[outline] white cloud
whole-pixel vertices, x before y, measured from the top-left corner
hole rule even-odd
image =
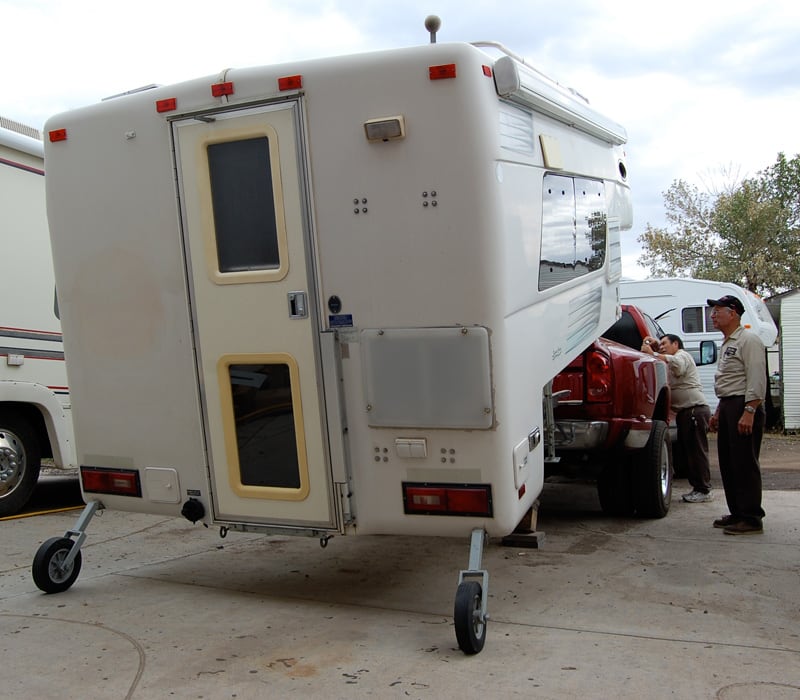
[[[663,193],[678,177],[700,186],[726,169],[747,177],[772,164],[780,150],[792,156],[800,152],[800,135],[795,124],[800,95],[797,79],[800,63],[797,38],[800,33],[800,3],[790,0],[756,3],[751,0],[676,0],[661,7],[635,0],[619,0],[613,4],[572,0],[568,9],[522,0],[508,0],[500,7],[487,1],[440,0],[436,3],[408,0],[400,6],[376,0],[178,0],[171,2],[144,0],[124,4],[97,0],[0,0],[3,34],[0,56],[8,85],[0,101],[1,115],[41,128],[50,115],[149,83],[170,83],[217,73],[226,67],[240,67],[427,42],[423,17],[434,11],[442,17],[439,41],[500,40],[547,74],[587,96],[594,106],[625,126],[629,136],[628,153],[634,200],[635,228],[623,238],[626,275],[638,254],[636,237],[648,223],[664,226]]]

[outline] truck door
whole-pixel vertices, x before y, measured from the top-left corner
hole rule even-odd
[[[294,101],[269,106],[209,114],[175,121],[173,125],[196,350],[215,517],[224,521],[334,530],[336,522],[331,475],[325,447],[326,432],[321,399],[312,271],[302,156],[299,103]]]

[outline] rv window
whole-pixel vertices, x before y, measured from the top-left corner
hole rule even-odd
[[[278,237],[270,160],[270,145],[266,136],[248,139],[211,144],[207,148],[219,271],[225,273],[279,268]]]
[[[685,333],[700,333],[704,331],[703,320],[703,311],[704,307],[688,307],[682,309],[681,313],[682,325],[682,331]]]
[[[544,176],[542,207],[542,228],[539,289],[544,290],[601,268],[605,260],[607,233],[606,203],[603,182],[549,174]]]
[[[240,480],[243,485],[288,488],[299,488],[301,484],[298,457],[291,383],[289,366],[282,364],[266,364],[250,365],[231,365],[229,369],[238,454]]]

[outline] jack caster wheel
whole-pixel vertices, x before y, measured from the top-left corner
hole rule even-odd
[[[70,565],[65,567],[64,562],[73,545],[73,540],[67,537],[55,537],[47,540],[39,547],[34,558],[32,566],[32,573],[34,582],[39,589],[46,593],[57,593],[62,592],[70,588],[77,578],[81,568],[82,559],[80,550]]]
[[[477,581],[462,581],[457,588],[454,609],[454,622],[457,641],[460,649],[466,654],[471,655],[479,653],[484,646],[486,635],[486,621],[481,619],[482,601],[482,587]]]

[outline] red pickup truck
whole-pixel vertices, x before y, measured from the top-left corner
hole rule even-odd
[[[600,505],[607,514],[658,518],[666,515],[670,506],[672,485],[672,457],[669,425],[671,414],[667,363],[639,350],[645,336],[661,337],[664,333],[655,321],[635,306],[623,305],[621,318],[556,377],[553,382],[555,431],[554,442],[556,461],[547,465],[547,475],[560,474],[596,477]]]

